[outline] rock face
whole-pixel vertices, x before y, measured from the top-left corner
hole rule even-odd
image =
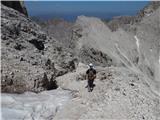
[[[138,18],[137,20],[135,16],[117,16],[119,17],[115,17],[110,21],[106,23],[109,28],[113,31],[115,31],[120,27],[125,28],[126,25],[132,25],[136,22],[138,22]]]
[[[1,7],[2,12],[1,16],[2,40],[2,49],[1,47],[2,52],[1,56],[2,62],[2,72],[1,70],[2,78],[2,92],[16,92],[20,93],[26,91],[33,91],[38,92],[46,89],[55,88],[56,85],[53,79],[57,76],[62,75],[70,71],[73,71],[75,68],[77,60],[73,56],[68,50],[63,48],[60,44],[56,42],[55,38],[49,37],[46,33],[41,30],[41,27],[22,14],[17,11],[3,5]],[[49,87],[50,82],[54,85]],[[48,83],[46,82],[48,79]]]
[[[59,43],[60,43],[67,48],[73,49],[71,48],[73,48],[75,43],[74,42],[72,38],[72,30],[74,23],[68,22],[62,19],[52,19],[54,20],[49,20],[41,23],[40,25],[41,25],[44,31],[46,31],[46,33],[53,37],[57,39]]]
[[[159,84],[159,79],[158,81],[157,77],[160,73],[159,72],[159,53],[160,35],[158,34],[160,30],[159,26],[160,20],[159,18],[160,14],[160,8],[157,9],[157,10],[153,12],[150,16],[145,16],[139,23],[135,23],[131,26],[128,26],[128,29],[132,29],[134,26],[135,30],[133,31],[124,30],[123,28],[119,28],[118,30],[114,32],[109,29],[102,21],[97,18],[91,17],[79,16],[76,22],[77,28],[82,30],[77,33],[78,34],[82,35],[81,36],[77,41],[77,46],[76,46],[78,54],[81,54],[83,48],[91,48],[95,50],[100,51],[106,56],[107,60],[104,60],[107,62],[108,59],[108,64],[115,66],[124,66],[128,68],[143,74],[148,78],[147,82],[158,92],[160,87],[156,85]],[[92,55],[88,50],[88,54],[85,50],[84,54],[85,53],[83,57]],[[104,57],[97,57],[98,58],[102,59]],[[96,60],[96,59],[96,56],[92,58]],[[93,61],[92,61],[95,65],[97,63]],[[105,65],[103,61],[103,65]]]
[[[112,62],[111,58],[106,54],[97,49],[93,48],[90,46],[84,46],[79,49],[78,46],[78,38],[79,40],[82,36],[83,37],[81,33],[83,29],[80,25],[77,25],[80,23],[70,23],[60,19],[57,19],[53,20],[49,20],[45,22],[38,22],[45,32],[49,35],[56,38],[57,42],[59,42],[64,48],[69,50],[73,55],[74,56],[78,59],[78,62],[82,62],[86,64],[90,63],[94,63],[95,65],[102,66],[111,66]]]
[[[20,12],[21,13],[22,13],[27,16],[28,16],[28,15],[25,5],[24,7],[24,2],[22,1],[1,1],[2,4],[6,6],[14,9]]]

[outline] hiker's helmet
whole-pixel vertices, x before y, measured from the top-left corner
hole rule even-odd
[[[93,68],[93,64],[91,62],[89,65],[90,68]]]

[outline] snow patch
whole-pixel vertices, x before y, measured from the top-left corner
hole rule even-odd
[[[134,36],[135,40],[136,38],[136,44],[139,51],[139,45],[140,47],[139,40],[137,37],[137,36]]]
[[[8,94],[2,93],[2,118],[5,119],[11,120],[12,119],[32,119],[36,120],[47,119],[52,119],[58,110],[61,109],[64,104],[71,99],[70,92],[58,89],[56,90],[49,91],[45,91],[43,92],[38,94],[30,92],[27,92],[23,94]]]

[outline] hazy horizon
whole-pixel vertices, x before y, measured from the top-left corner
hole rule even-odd
[[[98,17],[102,19],[110,19],[115,16],[123,16],[132,15],[130,16],[136,15],[138,11],[142,9],[143,7],[149,3],[149,1],[121,1],[123,2],[117,1],[99,1],[101,2],[96,1],[92,2],[88,1],[78,1],[80,2],[72,1],[68,2],[64,1],[56,2],[58,1],[25,1],[25,5],[27,8],[28,13],[30,17],[37,17],[43,20],[45,20],[55,18],[61,18],[65,20],[72,21],[74,21],[75,20],[77,16],[83,15],[88,16]]]

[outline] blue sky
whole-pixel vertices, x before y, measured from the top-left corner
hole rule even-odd
[[[113,13],[119,15],[119,14],[126,15],[133,15],[135,14],[146,5],[148,4],[148,1],[121,1],[123,2],[117,1],[100,1],[102,2],[94,1],[95,2],[87,1],[89,2],[85,1],[58,1],[60,2],[54,1],[25,1],[25,4],[27,8],[28,12],[30,16],[43,16],[48,14],[49,15],[53,15],[55,16],[59,14],[76,14],[77,12],[77,15],[81,14],[94,13],[93,16],[100,13],[111,14]]]

